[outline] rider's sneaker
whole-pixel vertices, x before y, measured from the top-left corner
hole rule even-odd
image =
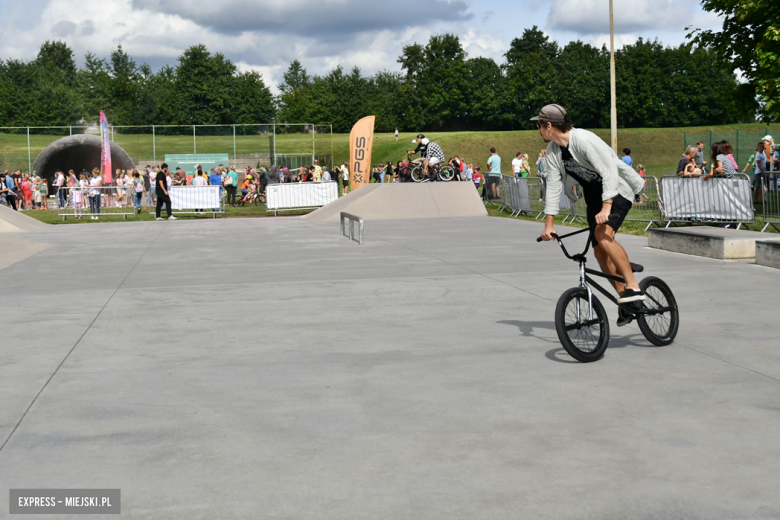
[[[641,290],[626,289],[623,294],[617,299],[618,304],[622,304],[639,301],[645,301],[645,295]]]
[[[633,321],[633,316],[619,307],[618,310],[619,315],[617,321],[617,326],[620,327],[627,325]]]

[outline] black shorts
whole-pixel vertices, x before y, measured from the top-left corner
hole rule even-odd
[[[632,202],[619,195],[613,197],[610,217],[606,224],[612,228],[616,233],[628,214],[632,206]],[[602,210],[603,204],[599,200],[597,205],[595,200],[593,203],[588,203],[586,212],[587,219],[590,229],[593,229],[597,226],[595,216]],[[594,237],[591,244],[595,247],[599,244]]]

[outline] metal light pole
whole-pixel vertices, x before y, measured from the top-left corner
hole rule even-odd
[[[610,0],[609,4],[610,26],[610,77],[611,99],[611,142],[613,150],[617,153],[617,122],[616,99],[616,81],[614,49],[614,31],[613,8],[613,0]]]

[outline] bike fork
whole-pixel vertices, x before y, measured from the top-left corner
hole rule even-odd
[[[593,319],[592,292],[591,288],[585,279],[585,264],[582,262],[580,262],[580,287],[587,289],[589,308],[589,320],[592,321]],[[579,299],[577,299],[577,312],[578,318],[581,322],[581,313]]]

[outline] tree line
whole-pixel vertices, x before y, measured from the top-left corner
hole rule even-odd
[[[366,115],[376,115],[376,131],[461,130],[509,130],[533,128],[530,118],[545,104],[555,102],[567,108],[573,121],[581,127],[609,127],[609,52],[577,40],[561,47],[534,26],[512,41],[502,64],[485,57],[469,58],[456,34],[433,35],[427,43],[406,46],[398,60],[402,71],[365,75],[356,67],[347,72],[340,66],[323,75],[310,75],[297,59],[291,63],[275,97],[257,72],[239,72],[235,64],[221,54],[211,54],[203,44],[190,47],[178,59],[178,63],[155,72],[146,64],[138,64],[119,46],[105,60],[88,53],[81,68],[76,66],[73,51],[63,42],[45,42],[34,61],[8,60],[0,63],[0,126],[37,126],[70,125],[81,119],[95,121],[100,109],[105,110],[113,125],[243,124],[273,122],[332,124],[334,132],[348,132],[355,121]],[[616,51],[618,122],[620,127],[664,127],[724,124],[754,119],[755,109],[739,95],[740,87],[733,69],[708,47],[689,44],[665,48],[660,42],[639,40]]]

